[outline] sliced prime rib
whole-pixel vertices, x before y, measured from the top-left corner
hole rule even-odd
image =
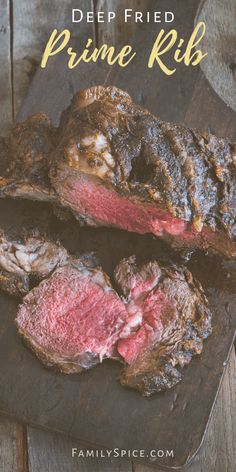
[[[71,260],[64,266],[56,269],[51,275],[25,296],[17,314],[16,321],[19,332],[44,364],[57,367],[64,373],[75,373],[92,367],[106,358],[118,359],[125,364],[120,378],[122,385],[137,389],[146,396],[173,386],[182,379],[182,375],[175,365],[183,366],[191,361],[192,355],[201,353],[203,340],[211,333],[211,314],[201,288],[186,269],[174,267],[164,267],[156,261],[147,262],[138,267],[134,256],[122,261],[116,268],[112,278],[113,282],[95,262],[88,256],[79,259]]]
[[[48,276],[55,268],[63,265],[71,258],[65,249],[60,243],[50,241],[36,234],[27,236],[13,240],[2,233],[0,235],[0,288],[10,294],[17,296],[23,296],[32,288],[32,284],[40,283],[39,281]]]
[[[164,122],[139,106],[135,105],[128,94],[114,87],[103,87],[99,86],[79,92],[75,95],[69,108],[63,113],[58,135],[59,139],[58,146],[53,156],[50,174],[51,181],[63,205],[69,206],[81,221],[91,225],[110,225],[142,234],[150,232],[165,239],[177,247],[198,248],[215,251],[229,258],[236,257],[236,145],[207,133],[201,133],[182,126]]]
[[[98,363],[104,358],[115,356],[115,345],[119,337],[120,331],[126,320],[126,312],[125,305],[111,285],[109,278],[100,268],[95,268],[88,258],[74,260],[67,265],[54,271],[50,278],[42,282],[25,297],[17,315],[16,322],[20,333],[42,361],[47,365],[53,365],[59,367],[62,372],[73,373],[89,368]]]
[[[22,123],[17,124],[5,138],[0,138],[0,197],[14,197],[45,201],[55,201],[55,193],[52,188],[48,176],[50,160],[49,158],[55,147],[56,141],[56,132],[49,119],[46,115],[38,113],[32,116]]]
[[[184,268],[162,266],[156,261],[150,262],[139,267],[134,256],[122,262],[115,270],[115,275],[118,285],[128,298],[128,311],[130,315],[118,343],[117,350],[127,364],[120,377],[122,385],[136,389],[147,397],[155,393],[172,387],[182,379],[182,372],[178,370],[176,366],[182,367],[190,362],[193,355],[201,353],[203,346],[203,340],[208,337],[211,332],[211,314],[207,306],[207,300],[199,283],[193,279],[192,274]],[[136,325],[134,321],[141,311],[141,319]]]

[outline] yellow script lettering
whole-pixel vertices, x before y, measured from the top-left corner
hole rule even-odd
[[[184,55],[184,63],[188,66],[192,64],[194,66],[200,63],[202,59],[206,56],[207,56],[207,53],[203,54],[204,53],[200,50],[195,50],[192,54],[192,51],[196,48],[203,38],[205,34],[206,30],[206,26],[204,22],[199,22],[196,26],[191,36],[187,46],[186,51]],[[200,30],[200,34],[198,38],[197,37]]]
[[[66,29],[64,30],[57,36],[58,32],[57,29],[54,29],[49,39],[44,52],[41,63],[41,67],[44,68],[46,67],[49,57],[56,55],[63,50],[68,43],[70,39],[70,31]],[[61,39],[63,39],[57,48],[56,46]]]
[[[136,52],[133,52],[132,46],[128,45],[123,46],[118,52],[114,46],[108,46],[107,44],[103,44],[99,49],[97,47],[93,48],[93,41],[90,37],[87,41],[85,49],[79,55],[70,45],[66,51],[69,57],[68,62],[68,68],[73,69],[78,66],[82,62],[88,63],[91,62],[96,62],[100,59],[107,62],[110,65],[117,63],[122,67],[126,67],[133,59],[136,55]],[[41,66],[44,69],[47,65],[49,58],[58,54],[68,45],[71,36],[70,31],[66,29],[59,33],[57,29],[54,29],[49,39],[42,57]]]
[[[92,44],[92,39],[90,38],[86,44],[86,48],[77,60],[76,59],[77,56],[70,46],[67,51],[70,56],[71,56],[69,60],[68,65],[69,69],[72,69],[79,65],[81,61],[88,63],[92,61],[93,62],[97,62],[100,58],[104,61],[106,60],[109,65],[113,65],[117,62],[122,67],[126,67],[132,60],[136,56],[136,51],[130,56],[132,52],[132,47],[126,44],[117,54],[114,46],[108,46],[107,44],[103,44],[99,49],[95,47],[90,53],[89,48]]]
[[[175,43],[177,39],[177,31],[173,29],[168,33],[165,36],[165,32],[163,28],[157,37],[150,55],[148,63],[148,68],[152,68],[156,60],[163,72],[169,76],[174,74],[176,70],[177,69],[171,69],[166,66],[160,57],[161,56],[162,56],[172,48]],[[169,43],[168,41],[166,45],[165,46],[166,41],[170,38]],[[161,49],[164,44],[165,48]]]

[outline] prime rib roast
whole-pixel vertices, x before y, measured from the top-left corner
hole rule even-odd
[[[0,197],[23,198],[53,203],[58,215],[67,218],[68,210],[83,224],[94,226],[110,226],[141,234],[150,233],[165,240],[175,248],[190,250],[199,249],[216,253],[230,259],[236,257],[236,145],[225,139],[177,125],[164,122],[133,102],[127,93],[114,87],[97,86],[77,93],[69,106],[62,114],[59,127],[55,128],[44,114],[38,114],[17,125],[8,136],[0,139]],[[114,359],[124,363],[120,379],[122,385],[136,389],[146,396],[173,386],[182,379],[182,367],[190,362],[192,356],[201,352],[204,340],[211,332],[211,313],[201,286],[186,268],[158,260],[153,253],[153,260],[141,261],[134,256],[122,260],[108,277],[92,253],[76,257],[68,253],[62,245],[36,234],[30,235],[15,241],[0,233],[0,288],[13,295],[24,296],[16,317],[17,330],[45,365],[54,366],[66,373],[76,373],[90,368],[106,359]]]
[[[175,247],[212,251],[229,258],[236,258],[236,145],[208,133],[202,133],[182,126],[164,122],[133,102],[127,93],[114,87],[97,86],[77,93],[68,108],[62,115],[59,128],[55,130],[44,115],[37,115],[18,125],[9,136],[0,141],[0,192],[2,196],[15,196],[50,201],[71,209],[80,222],[90,225],[107,225],[121,228],[142,234],[151,233],[164,239]]]
[[[90,368],[106,359],[116,359],[124,364],[120,379],[122,385],[136,389],[146,396],[173,386],[181,380],[182,372],[175,367],[182,367],[190,362],[193,355],[201,353],[204,339],[211,333],[211,314],[201,287],[194,279],[187,269],[173,265],[164,265],[154,260],[137,264],[135,256],[122,260],[115,269],[111,279],[101,268],[93,254],[86,254],[76,258],[63,254],[52,273],[43,280],[24,297],[17,314],[16,321],[19,332],[26,342],[46,366],[53,366],[65,373],[77,373]]]

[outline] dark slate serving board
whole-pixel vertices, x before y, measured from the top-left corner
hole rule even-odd
[[[120,364],[109,361],[81,375],[66,376],[44,368],[18,337],[14,322],[18,302],[5,295],[0,294],[0,374],[1,378],[0,397],[0,411],[21,421],[67,434],[93,445],[110,448],[157,450],[174,450],[174,457],[162,457],[151,464],[167,468],[178,468],[190,462],[201,445],[234,340],[236,311],[236,264],[223,262],[218,259],[197,254],[187,265],[202,283],[209,298],[213,314],[213,334],[205,343],[203,353],[183,369],[184,380],[173,389],[148,399],[142,398],[138,393],[123,389],[118,382]],[[68,103],[72,94],[80,88],[106,82],[119,85],[129,90],[136,99],[164,118],[200,125],[204,129],[211,127],[218,133],[233,136],[236,118],[210,89],[198,69],[188,71],[181,69],[173,79],[171,87],[168,78],[144,69],[143,62],[146,48],[150,46],[155,34],[150,28],[147,39],[144,30],[139,32],[135,42],[143,45],[142,52],[134,65],[127,71],[110,70],[101,65],[83,66],[72,72],[66,71],[64,59],[56,58],[47,70],[39,70],[20,114],[19,120],[34,111],[46,111],[56,123],[60,112]],[[138,255],[171,257],[170,249],[150,236],[141,236],[117,230],[82,228],[73,220],[66,224],[58,221],[49,205],[30,202],[2,200],[0,204],[1,227],[17,235],[22,227],[31,228],[37,226],[42,232],[58,238],[73,252],[96,250],[105,270],[110,273],[120,258],[134,253]],[[196,105],[195,94],[199,98]],[[191,25],[185,25],[191,31]],[[146,456],[143,461],[150,461]],[[222,124],[223,113],[225,118]]]

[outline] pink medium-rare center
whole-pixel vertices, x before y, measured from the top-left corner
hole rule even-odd
[[[140,234],[152,233],[159,237],[165,232],[175,236],[183,233],[187,227],[187,223],[183,220],[175,218],[162,210],[136,200],[122,196],[95,182],[85,174],[81,174],[75,178],[71,176],[65,178],[63,187],[61,190],[61,195],[65,201],[71,204],[78,213],[93,219],[97,222],[118,227],[132,232],[136,232]]]
[[[117,227],[131,232],[135,232],[141,234],[151,233],[157,236],[168,236],[174,238],[176,245],[183,243],[191,248],[200,244],[207,247],[210,240],[213,248],[221,243],[222,235],[218,230],[214,232],[210,229],[206,227],[202,228],[201,232],[196,231],[195,227],[190,223],[182,219],[173,217],[168,213],[163,210],[137,200],[137,198],[129,198],[107,188],[97,179],[82,172],[75,177],[68,175],[63,177],[63,184],[60,188],[60,194],[64,202],[70,205],[76,213],[93,225],[105,225]],[[225,240],[225,248],[230,250],[230,243]]]
[[[79,271],[73,267],[69,266],[58,270],[51,276],[50,284],[42,282],[40,286],[35,288],[26,298],[26,303],[21,307],[18,318],[18,324],[25,333],[34,333],[35,342],[48,351],[57,352],[59,356],[62,354],[72,358],[88,351],[101,358],[112,355],[114,344],[117,340],[120,330],[126,320],[126,311],[123,303],[114,290],[107,286],[103,287],[104,279],[98,280],[101,276],[100,272],[96,273],[97,280],[93,277],[86,277],[87,272]],[[31,305],[33,296],[35,305],[34,317],[27,317],[27,298]]]
[[[53,187],[61,203],[71,209],[76,217],[83,223],[93,226],[99,225],[112,226],[141,234],[149,233],[162,238],[176,248],[210,250],[229,257],[235,257],[235,146],[227,141],[212,135],[162,121],[134,103],[127,93],[114,87],[96,87],[79,92],[75,95],[69,108],[63,113],[59,130],[60,139],[52,158],[49,175]]]
[[[162,317],[166,315],[170,317],[173,310],[166,294],[159,289],[154,289],[160,275],[137,282],[136,278],[133,283],[134,291],[131,286],[129,301],[124,302],[112,288],[99,269],[93,273],[84,268],[78,268],[75,263],[55,271],[50,278],[50,284],[43,282],[26,296],[17,316],[17,325],[26,337],[30,333],[32,342],[36,349],[40,349],[58,356],[65,356],[70,360],[88,353],[100,360],[107,357],[117,357],[117,351],[128,365],[135,361],[141,351],[145,350],[151,343],[156,342],[161,338],[162,328]],[[33,302],[33,316],[28,317],[28,306],[32,306]]]
[[[182,374],[174,367],[178,364],[182,367],[190,362],[192,356],[202,351],[203,341],[211,332],[211,314],[207,306],[207,301],[200,286],[186,269],[175,266],[161,266],[156,260],[137,264],[135,255],[124,259],[114,269],[112,277],[114,289],[108,276],[98,265],[92,253],[77,259],[71,259],[25,296],[17,314],[16,321],[19,332],[46,366],[55,366],[65,373],[77,373],[90,368],[107,358],[111,358],[126,362],[121,378],[121,384],[137,389],[146,395],[171,387],[181,380]]]

